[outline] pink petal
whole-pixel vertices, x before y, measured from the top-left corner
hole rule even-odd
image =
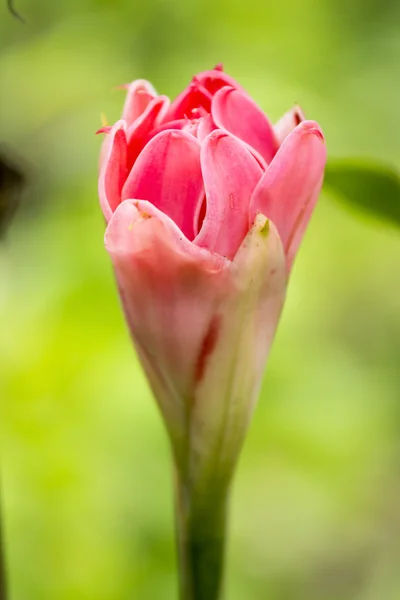
[[[234,88],[225,87],[216,93],[213,99],[211,112],[217,127],[224,129],[236,136],[247,143],[259,153],[269,165],[278,148],[278,143],[274,133],[273,127],[264,113],[251,98],[244,93]]]
[[[211,115],[206,115],[199,120],[199,123],[197,131],[197,136],[200,142],[204,142],[203,141],[212,131],[216,129],[216,126],[212,119]]]
[[[221,71],[221,66],[217,65],[215,69],[205,71],[200,73],[193,77],[192,81],[187,87],[172,103],[167,116],[167,120],[177,119],[185,117],[190,118],[204,115],[203,111],[210,112],[211,108],[211,101],[212,97],[217,91],[226,86],[229,86],[242,91],[241,86],[231,77]],[[197,109],[200,109],[200,114],[195,113]]]
[[[284,140],[291,131],[298,125],[305,120],[305,116],[299,105],[295,105],[292,109],[284,114],[281,118],[274,126],[275,135],[278,141],[280,146]]]
[[[257,186],[251,199],[250,214],[250,223],[254,220],[257,213],[261,213],[268,217],[276,226],[281,237],[288,263],[289,268],[295,256],[316,202],[322,183],[323,173],[326,160],[326,150],[323,134],[318,124],[313,121],[303,121],[286,138],[269,167]]]
[[[229,274],[228,263],[191,243],[185,238],[170,218],[149,203],[127,200],[119,206],[108,225],[105,236],[105,244],[112,260],[127,321],[140,358],[146,371],[156,398],[172,435],[176,429],[182,434],[187,426],[187,403],[193,398],[198,358],[217,306],[228,288],[227,281]]]
[[[200,232],[195,240],[196,244],[231,259],[234,257],[249,228],[248,214],[251,196],[263,172],[255,159],[247,148],[241,141],[221,130],[215,130],[204,140],[201,151],[201,163],[207,200],[206,213]]]
[[[122,199],[135,198],[144,199],[149,201],[174,220],[176,224],[189,239],[194,239],[194,217],[197,207],[203,196],[203,186],[200,162],[200,145],[196,138],[189,134],[181,131],[169,130],[156,135],[146,146],[139,156],[130,173],[122,192]]]
[[[199,109],[203,109],[207,114],[210,110],[211,106],[211,98],[207,91],[201,89],[195,84],[191,83],[172,103],[168,112],[165,118],[165,122],[185,118],[195,118],[199,116]]]
[[[181,230],[171,218],[149,201],[145,200],[128,199],[123,201],[115,212],[113,218],[106,231],[106,246],[108,250],[117,253],[145,253],[148,249],[147,233],[143,229],[139,231],[136,227],[133,233],[133,226],[153,218],[151,224],[147,223],[152,229],[164,230],[164,236],[160,236],[160,242],[162,237],[166,245],[173,246],[175,253],[184,255],[187,260],[194,260],[206,270],[211,272],[215,272],[231,264],[226,259],[205,249],[199,247],[183,235]]]
[[[127,132],[128,148],[128,169],[131,169],[139,154],[152,136],[152,130],[158,126],[168,109],[170,101],[168,97],[164,96],[158,96],[152,100],[143,113],[132,123]]]
[[[101,156],[101,160],[99,182],[99,191],[100,203],[106,222],[110,219],[113,213],[121,201],[121,195],[122,189],[128,175],[127,162],[127,150],[126,127],[126,122],[122,120],[115,123],[110,132],[105,139]]]
[[[163,131],[175,129],[178,130],[182,130],[187,126],[188,120],[188,119],[183,118],[181,119],[177,119],[173,121],[170,121],[164,122],[151,131],[151,135],[154,136]]]
[[[142,114],[150,103],[157,95],[157,94],[152,85],[147,80],[136,80],[127,86],[126,85],[128,91],[124,106],[122,118],[130,125]]]
[[[205,71],[200,73],[196,75],[194,79],[209,92],[213,95],[222,88],[226,86],[232,87],[238,90],[243,90],[243,88],[231,77],[222,71],[222,65],[218,65],[215,69]]]

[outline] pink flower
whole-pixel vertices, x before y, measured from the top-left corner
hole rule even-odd
[[[275,126],[244,90],[218,67],[195,76],[190,84],[171,104],[167,96],[159,96],[147,81],[139,80],[129,85],[122,117],[113,127],[101,129],[107,134],[102,150],[99,189],[101,206],[107,222],[105,243],[112,260],[126,317],[137,350],[165,420],[178,464],[186,460],[189,451],[195,472],[206,468],[206,457],[217,456],[221,467],[232,468],[244,436],[284,300],[288,274],[316,202],[322,183],[326,152],[322,131],[316,122],[305,120],[299,108],[295,106]]]

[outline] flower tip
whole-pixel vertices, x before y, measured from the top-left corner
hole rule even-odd
[[[262,237],[268,237],[270,230],[271,223],[269,219],[263,214],[261,212],[257,212],[252,225],[254,231],[258,232]]]
[[[219,71],[223,72],[224,70],[223,63],[218,63],[214,68],[213,70]]]

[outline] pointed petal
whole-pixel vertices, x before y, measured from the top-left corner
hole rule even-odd
[[[302,121],[287,137],[255,190],[251,200],[250,217],[252,223],[258,212],[264,214],[275,223],[282,240],[289,267],[292,263],[315,205],[321,187],[326,158],[326,149],[322,132],[318,124],[313,121]]]
[[[201,163],[207,201],[206,214],[200,232],[195,240],[196,244],[228,258],[232,259],[243,240],[248,230],[249,203],[253,192],[263,172],[255,159],[245,145],[238,139],[220,130],[214,130],[203,142],[201,153]]]
[[[295,105],[292,109],[285,113],[281,118],[274,126],[275,135],[278,141],[280,146],[289,133],[298,125],[305,120],[305,116],[299,105]]]
[[[104,142],[101,154],[99,183],[98,187],[101,207],[106,221],[110,219],[114,211],[121,201],[121,193],[128,174],[127,163],[127,150],[126,127],[125,121],[121,120],[116,123],[108,134]]]
[[[265,160],[269,164],[277,151],[278,145],[271,123],[263,112],[250,97],[238,90],[226,87],[218,91],[214,97],[212,103],[212,117],[218,128],[224,129],[236,136],[247,143],[259,153]]]
[[[149,81],[141,79],[134,81],[127,86],[127,95],[124,106],[122,118],[130,125],[142,114],[150,103],[157,95],[157,93]]]
[[[122,192],[122,199],[135,198],[147,200],[171,217],[188,239],[194,239],[194,217],[199,203],[203,196],[203,186],[200,162],[200,143],[191,135],[177,130],[169,130],[160,133],[149,142],[139,156],[130,173]]]
[[[188,408],[193,391],[197,357],[216,303],[224,292],[229,263],[197,247],[185,238],[170,218],[149,203],[127,200],[119,206],[108,225],[105,236],[105,244],[112,260],[128,324],[140,358],[143,364],[176,448],[186,434]]]
[[[153,135],[153,129],[157,127],[163,118],[168,109],[170,102],[168,97],[164,96],[158,96],[152,100],[142,114],[132,123],[127,132],[128,148],[128,169],[131,169],[138,156],[146,144]]]

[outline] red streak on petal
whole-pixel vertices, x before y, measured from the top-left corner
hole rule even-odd
[[[221,326],[221,315],[215,315],[211,320],[208,330],[204,338],[199,356],[197,362],[195,372],[195,380],[198,384],[202,379],[205,373],[208,358],[215,348],[218,339]]]

